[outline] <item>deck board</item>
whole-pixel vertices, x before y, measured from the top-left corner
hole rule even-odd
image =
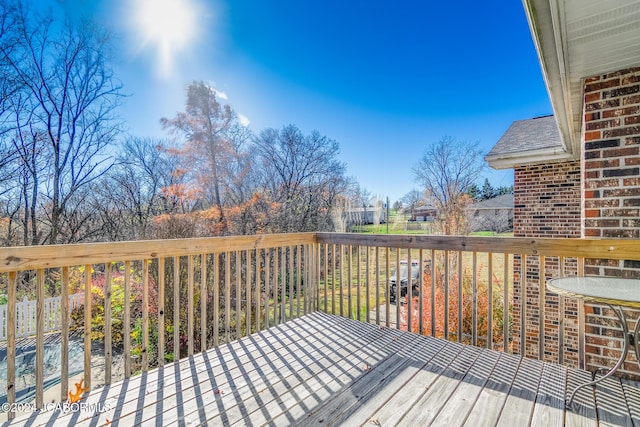
[[[620,379],[614,378],[607,378],[596,385],[595,393],[597,408],[597,415],[601,426],[631,426],[633,425]]]
[[[631,418],[634,426],[640,426],[640,383],[633,381],[627,381],[626,383],[622,383],[623,388],[628,405],[630,413]]]
[[[501,355],[493,351],[487,350],[482,351],[452,395],[449,397],[448,401],[434,420],[434,425],[459,426],[463,425],[468,415],[474,407],[478,398],[482,392],[490,377]]]
[[[82,426],[113,425],[267,425],[450,425],[487,426],[537,425],[552,426],[637,425],[640,418],[640,390],[637,383],[613,378],[580,390],[571,408],[565,408],[564,400],[575,386],[591,379],[589,373],[494,351],[472,347],[316,312],[165,366],[91,392],[82,402],[102,405],[103,412],[77,412],[65,414],[56,411],[37,413],[4,424],[13,426],[66,425]]]
[[[596,426],[597,422],[595,408],[595,398],[593,388],[589,387],[582,387],[576,394],[572,406],[572,410],[566,412],[566,425],[571,427],[576,426],[583,426],[587,427]],[[587,372],[574,369],[568,369],[567,382],[567,389],[565,395],[565,399],[569,398],[577,386],[591,381],[591,374]]]
[[[433,384],[426,391],[402,417],[399,425],[413,426],[418,425],[427,425],[431,423],[441,410],[461,383],[461,381],[467,374],[480,355],[481,349],[473,347],[469,347],[463,349],[447,368],[441,373]]]
[[[522,425],[529,425],[535,405],[535,401],[543,372],[543,363],[537,360],[523,358],[520,363],[516,376],[498,421],[496,425],[507,427]]]
[[[501,412],[517,373],[522,358],[501,354],[499,359],[496,365],[476,402],[474,407],[467,417],[465,425],[471,427],[494,426],[498,422]]]
[[[566,368],[553,364],[545,364],[543,370],[541,381],[536,398],[536,402],[532,416],[531,425],[536,426],[545,427],[551,425],[561,425],[564,421],[565,398],[566,384]]]
[[[422,337],[422,346],[418,347],[404,363],[388,374],[383,376],[380,381],[365,394],[357,396],[358,402],[350,407],[339,416],[336,421],[343,425],[356,425],[364,420],[376,420],[379,418],[373,415],[403,388],[411,388],[413,383],[418,380],[413,378],[448,344],[444,341],[435,339],[428,337]]]
[[[462,352],[463,346],[456,343],[449,343],[443,347],[433,359],[419,370],[415,374],[407,385],[401,388],[380,408],[368,418],[380,424],[385,426],[394,424],[402,415],[411,409],[414,404],[431,386],[448,367],[451,362]]]

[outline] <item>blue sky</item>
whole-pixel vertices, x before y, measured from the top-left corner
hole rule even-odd
[[[183,109],[186,84],[195,79],[211,83],[248,122],[253,132],[294,123],[305,132],[315,129],[341,143],[341,159],[348,164],[348,172],[373,194],[395,200],[417,186],[410,169],[428,145],[447,135],[463,141],[478,141],[486,154],[513,121],[552,113],[522,6],[520,1],[489,0],[484,2],[411,0],[395,2],[372,0],[257,0],[175,0],[166,24],[152,27],[167,17],[158,8],[171,8],[171,0],[41,0],[73,16],[92,15],[113,29],[118,54],[114,68],[129,96],[120,112],[130,132],[138,136],[165,136],[158,121]],[[486,171],[493,185],[510,185],[514,181],[512,171]]]

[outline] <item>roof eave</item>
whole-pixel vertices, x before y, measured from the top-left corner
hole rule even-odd
[[[566,151],[570,153],[579,152],[580,142],[580,129],[577,129],[572,120],[573,116],[571,101],[571,83],[569,77],[567,61],[568,55],[565,43],[566,37],[566,31],[563,24],[562,2],[555,0],[523,0],[525,10],[533,40],[541,66],[543,78],[549,94],[552,107],[558,126],[562,142]]]
[[[543,164],[574,160],[575,158],[572,154],[567,152],[560,148],[549,148],[547,149],[491,156],[485,156],[485,160],[489,165],[491,167],[497,170],[515,168],[513,167],[531,164]]]

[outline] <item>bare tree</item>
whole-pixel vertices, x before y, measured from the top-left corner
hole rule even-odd
[[[109,46],[107,33],[94,23],[85,21],[78,24],[68,21],[61,25],[50,15],[41,16],[28,11],[24,5],[16,2],[17,15],[11,30],[20,42],[10,50],[0,46],[2,66],[11,71],[19,85],[19,90],[8,99],[12,116],[12,140],[20,156],[21,166],[31,176],[21,184],[29,186],[29,197],[23,197],[25,211],[30,211],[31,243],[59,243],[75,241],[84,238],[76,233],[79,211],[78,196],[110,167],[111,161],[106,151],[120,131],[114,112],[121,96],[121,85],[117,83],[109,66]],[[70,224],[65,219],[74,217]]]
[[[253,140],[262,175],[262,184],[270,199],[280,205],[280,214],[274,221],[279,231],[296,231],[329,230],[333,229],[331,222],[331,212],[337,196],[343,192],[346,184],[344,163],[338,161],[339,146],[337,142],[314,131],[305,136],[295,125],[289,125],[279,131],[275,129],[266,129]]]
[[[167,140],[149,138],[129,137],[119,147],[119,155],[114,166],[101,180],[92,199],[95,211],[99,213],[101,226],[107,240],[132,240],[149,239],[154,237],[153,219],[159,215],[170,214],[180,211],[179,201],[169,195],[166,189],[182,183],[185,178],[184,174],[177,173],[180,169],[180,161]]]
[[[421,158],[413,167],[413,172],[416,180],[425,186],[428,197],[434,201],[439,212],[441,225],[445,234],[462,234],[466,232],[466,207],[469,203],[468,188],[477,181],[485,166],[482,155],[477,143],[460,142],[451,137],[445,137],[428,147]]]
[[[402,204],[405,208],[405,212],[408,210],[411,216],[413,217],[414,211],[417,207],[421,205],[425,200],[423,192],[416,189],[413,189],[403,196],[400,200]]]
[[[19,38],[14,29],[18,20],[19,4],[9,1],[0,3],[0,105],[0,137],[12,128],[11,124],[9,102],[14,95],[20,88],[20,84],[13,69],[10,64],[7,57],[13,55],[19,44]]]

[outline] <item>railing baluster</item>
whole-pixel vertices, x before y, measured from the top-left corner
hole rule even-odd
[[[331,307],[331,314],[336,314],[336,304],[335,281],[336,277],[335,273],[336,267],[336,259],[335,255],[336,245],[331,245],[332,260],[331,283],[331,292],[332,298]],[[339,293],[340,301],[340,310],[342,313],[342,293],[340,289]]]
[[[303,310],[303,315],[306,315],[308,310],[309,292],[309,271],[311,267],[310,264],[311,261],[309,251],[309,247],[305,244],[303,247],[304,271],[304,277],[303,284],[305,299],[304,297]]]
[[[407,307],[407,331],[412,331],[412,288],[413,282],[412,278],[413,274],[412,267],[412,249],[408,247],[407,252],[407,291],[405,299],[405,304]]]
[[[212,256],[213,282],[213,329],[213,343],[214,347],[219,347],[219,329],[220,325],[219,323],[220,315],[220,275],[219,271],[220,267],[220,254],[215,252]]]
[[[365,306],[366,313],[365,317],[368,324],[370,321],[370,251],[371,248],[369,246],[365,246],[366,253],[365,260],[366,265],[365,268],[365,272],[366,276],[365,281]]]
[[[444,254],[444,338],[449,341],[449,280],[450,276],[449,271],[449,251],[445,249]]]
[[[385,306],[385,322],[386,320],[385,326],[388,327],[390,326],[390,248],[386,246],[385,251],[386,255],[385,256],[385,264],[386,262],[385,270],[385,288],[386,292],[385,293],[386,297]]]
[[[302,246],[297,244],[296,249],[297,271],[296,279],[297,291],[297,299],[296,316],[300,318],[300,297],[302,296],[304,302],[305,295],[303,295],[302,288],[302,277],[301,258]],[[326,297],[327,299],[326,290],[326,286],[325,289],[325,313],[326,311]],[[325,286],[327,280],[325,274]]]
[[[262,306],[260,298],[262,294],[262,286],[260,283],[260,273],[262,269],[262,249],[255,249],[256,257],[256,332],[260,332],[262,329],[262,317],[260,317],[260,309]]]
[[[511,349],[509,345],[510,317],[509,291],[510,282],[509,281],[509,256],[508,252],[503,254],[504,259],[503,274],[503,351],[506,353],[511,353]]]
[[[323,282],[324,292],[323,296],[324,308],[324,312],[328,314],[328,295],[329,287],[328,289],[329,266],[329,244],[324,243],[324,251],[325,255],[324,262],[324,278]]]
[[[478,299],[478,295],[477,264],[477,252],[474,251],[472,255],[472,271],[473,269],[472,278],[472,345],[477,347],[478,325],[477,327],[478,316],[477,312],[478,308]]]
[[[11,271],[8,273],[7,306],[7,403],[12,406],[16,400],[16,371],[15,367],[16,347],[16,301],[17,279],[17,271]],[[8,420],[15,419],[15,412],[10,410],[7,414]],[[63,361],[66,359],[63,355]],[[66,393],[63,395],[66,397]]]
[[[180,360],[180,257],[173,257],[173,360],[176,361]]]
[[[579,368],[584,370],[587,365],[585,350],[585,316],[584,299],[578,299],[578,352]],[[576,261],[577,261],[577,270],[576,274],[579,276],[584,275],[585,271],[585,263],[583,257],[578,257]]]
[[[352,258],[353,246],[348,244],[348,260],[347,283],[347,295],[348,311],[349,319],[353,319],[352,298],[351,286],[352,278]]]
[[[396,248],[396,263],[395,268],[396,274],[395,272],[396,290],[395,298],[396,310],[396,329],[401,329],[400,323],[401,315],[400,317],[401,305],[400,297],[401,295],[401,282],[400,259],[400,248]]]
[[[262,331],[261,322],[262,322],[261,315],[261,267],[261,263],[263,251],[262,249],[255,249],[255,262],[256,267],[255,271],[256,297],[256,332]]]
[[[231,306],[231,283],[230,275],[231,271],[230,262],[231,256],[231,252],[228,251],[224,253],[225,261],[225,300],[224,315],[225,323],[224,321],[225,335],[225,342],[230,342],[230,328]]]
[[[310,308],[312,312],[318,310],[317,303],[318,290],[318,286],[320,274],[320,248],[318,244],[312,243],[311,245],[314,256],[313,259],[314,259],[313,263],[314,267],[313,272],[313,279],[311,283],[312,293],[314,300],[313,300]]]
[[[539,270],[538,293],[539,301],[538,299],[539,317],[538,344],[538,360],[544,360],[545,336],[545,287],[545,270],[546,266],[545,261],[545,257],[540,255],[539,257]]]
[[[313,284],[315,268],[315,261],[314,244],[307,244],[306,246],[307,254],[309,262],[308,267],[306,272],[307,278],[306,293],[310,297],[306,299],[305,304],[306,311],[305,314],[313,312]]]
[[[273,275],[274,288],[273,295],[273,300],[274,324],[277,325],[281,322],[281,316],[278,315],[278,310],[280,305],[278,303],[278,299],[281,292],[280,282],[279,259],[279,249],[277,246],[274,250]],[[307,295],[309,297],[308,292]]]
[[[304,259],[304,293],[307,297],[304,299],[303,316],[309,312],[309,306],[310,304],[309,299],[311,298],[309,294],[309,282],[311,279],[312,260],[311,255],[309,252],[309,245],[303,245],[304,249],[303,257]]]
[[[194,313],[195,309],[194,298],[194,268],[193,255],[189,255],[187,261],[187,293],[188,291],[187,300],[187,334],[188,356],[192,356],[194,353]]]
[[[295,292],[294,289],[295,278],[293,266],[293,259],[294,257],[293,246],[288,246],[288,264],[289,268],[288,277],[288,287],[289,293],[288,291],[289,311],[289,320],[294,319],[294,308],[293,304]]]
[[[111,264],[107,262],[104,266],[105,270],[104,297],[104,343],[105,365],[105,385],[111,384],[112,372],[112,327],[111,290],[112,283]]]
[[[520,303],[521,301],[520,314],[520,355],[525,356],[526,354],[526,338],[527,334],[526,329],[526,297],[527,279],[526,275],[527,269],[527,254],[520,254],[521,263],[520,280],[521,296]]]
[[[236,263],[236,307],[235,309],[236,313],[235,317],[236,321],[236,339],[238,339],[242,336],[241,329],[241,313],[242,309],[241,302],[242,304],[241,286],[242,266],[241,268],[242,260],[242,256],[240,251],[236,251],[235,257]]]
[[[70,315],[69,292],[69,267],[65,265],[62,269],[61,298],[61,385],[61,401],[66,401],[68,396],[69,368],[69,335]],[[8,381],[7,388],[11,388],[10,384],[15,384],[15,377],[13,381]],[[14,298],[15,296],[15,287],[14,289]],[[8,300],[11,301],[10,295]]]
[[[149,314],[148,310],[149,282],[149,260],[145,259],[142,261],[143,267],[143,272],[142,303],[142,371],[148,371],[149,367]]]
[[[424,321],[424,316],[423,312],[424,308],[423,305],[424,294],[423,296],[424,288],[424,256],[423,249],[419,249],[419,270],[418,287],[419,285],[418,308],[419,311],[418,316],[418,323],[419,321],[418,329],[418,333],[422,336],[424,333],[424,329],[423,325]]]
[[[92,331],[91,324],[92,317],[91,308],[91,275],[92,265],[85,265],[84,313],[84,387],[89,390],[91,390],[91,335]],[[42,393],[39,393],[36,389],[36,401],[39,395],[42,400]],[[36,377],[36,388],[40,383]],[[36,363],[42,366],[37,357]],[[41,285],[38,285],[38,292],[40,292]],[[40,409],[42,406],[35,405]],[[44,282],[41,290],[43,290]]]
[[[361,319],[361,297],[360,293],[361,287],[361,246],[357,244],[357,252],[356,261],[357,265],[356,274],[356,310],[357,320],[360,321]]]
[[[264,312],[265,320],[265,329],[268,329],[270,326],[269,318],[270,304],[270,257],[271,249],[265,249],[265,275],[264,279],[265,287],[265,314]],[[305,300],[307,296],[305,293]]]
[[[317,267],[316,258],[316,248],[315,244],[311,243],[307,246],[309,247],[309,251],[311,258],[311,267],[309,273],[310,277],[309,282],[309,295],[312,297],[309,301],[308,309],[308,313],[314,312],[314,303],[313,299],[314,291],[315,286],[314,285],[316,278],[316,265]]]
[[[245,251],[246,267],[246,278],[245,283],[246,303],[245,322],[246,336],[250,335],[252,332],[251,318],[252,304],[251,279],[252,281],[252,251],[248,250]]]
[[[458,281],[457,285],[458,289],[458,322],[457,320],[458,328],[458,342],[463,342],[463,301],[464,297],[463,282],[463,255],[462,251],[458,251]]]
[[[431,336],[434,337],[436,336],[436,251],[433,249],[431,249],[431,267],[429,273],[431,277]]]
[[[561,295],[557,295],[559,299],[558,314],[558,364],[564,364],[564,338],[565,316],[565,297]],[[558,260],[559,264],[559,277],[565,277],[565,263],[566,261],[564,256],[560,256]]]
[[[486,347],[490,349],[493,347],[493,284],[492,277],[493,279],[493,253],[489,252],[488,255],[488,270],[487,285],[488,299],[487,306],[488,304],[487,315],[487,340]]]
[[[379,273],[380,275],[379,266],[379,248],[377,245],[375,248],[375,287],[376,289],[375,294],[376,294],[375,298],[375,302],[376,324],[380,326],[380,290]]]
[[[275,249],[278,254],[279,258],[276,262],[278,269],[277,279],[279,284],[278,288],[279,296],[279,302],[278,307],[279,310],[278,323],[284,323],[286,320],[286,316],[285,312],[286,306],[286,300],[285,289],[286,285],[285,264],[285,250],[283,246],[282,248]]]
[[[164,366],[165,352],[165,329],[166,331],[165,322],[165,289],[166,285],[165,274],[165,258],[161,256],[158,260],[158,268],[157,272],[158,276],[158,366]]]
[[[123,319],[123,339],[124,361],[124,374],[125,378],[129,378],[131,375],[131,325],[130,306],[131,300],[130,296],[131,288],[131,261],[125,261],[124,282],[124,296]]]
[[[336,246],[334,244],[334,251],[332,254],[334,270],[335,272],[336,263],[339,263],[338,280],[339,278],[339,292],[340,312],[340,316],[343,317],[345,316],[344,303],[344,299],[343,274],[343,259],[344,249],[342,244],[338,245],[339,251],[338,249],[337,254],[335,250]]]
[[[178,361],[180,358],[180,320],[179,315],[180,287],[180,257],[173,257],[174,276],[173,279],[173,327],[174,331],[173,344],[173,351],[174,361]]]
[[[208,350],[207,335],[207,322],[208,318],[207,313],[207,301],[208,297],[207,282],[207,254],[203,253],[201,256],[201,270],[200,308],[200,321],[201,331],[200,329],[201,352]]]

